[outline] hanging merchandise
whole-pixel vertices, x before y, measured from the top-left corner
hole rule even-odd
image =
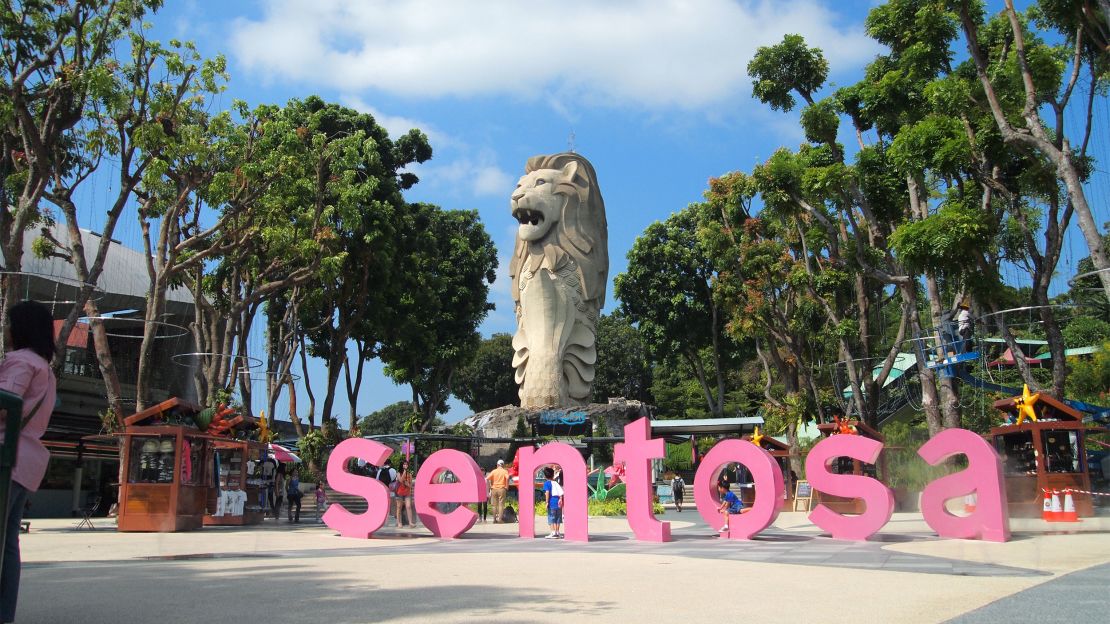
[[[190,482],[192,479],[192,446],[186,438],[183,442],[182,482]]]
[[[153,439],[149,439],[142,443],[140,454],[140,468],[139,481],[150,482],[155,481],[157,476],[157,469],[154,463],[157,461],[159,446],[157,440]]]
[[[174,480],[174,441],[171,439],[162,439],[159,445],[158,483],[172,483]]]

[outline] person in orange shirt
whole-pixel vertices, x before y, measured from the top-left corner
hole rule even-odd
[[[509,486],[509,473],[504,467],[504,461],[499,459],[496,468],[489,473],[486,478],[490,483],[491,488],[490,493],[493,506],[494,523],[503,523],[503,518],[506,498]]]

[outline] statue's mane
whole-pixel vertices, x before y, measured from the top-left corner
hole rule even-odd
[[[568,196],[559,224],[544,239],[531,243],[546,248],[552,245],[559,247],[572,256],[579,267],[583,278],[583,287],[587,300],[597,300],[598,309],[604,306],[608,272],[607,225],[603,201],[594,169],[588,160],[576,153],[568,152],[551,155],[534,156],[527,161],[525,174],[544,169],[562,170],[570,162],[576,163],[577,171],[571,184],[559,184],[555,192]],[[513,257],[510,263],[510,271],[515,287],[521,266],[529,253],[527,243],[517,236]]]

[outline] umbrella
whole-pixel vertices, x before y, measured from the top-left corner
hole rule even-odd
[[[288,462],[301,463],[301,459],[295,454],[286,448],[280,445],[271,443],[268,448],[270,452],[278,462]]]

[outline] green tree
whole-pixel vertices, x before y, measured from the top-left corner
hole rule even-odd
[[[651,368],[644,342],[638,330],[625,318],[619,314],[600,316],[597,326],[597,360],[594,384],[594,403],[605,403],[609,397],[622,397],[652,403],[651,390],[652,379]]]
[[[1107,6],[1101,5],[1085,18],[1073,12],[1076,2],[1064,4],[1055,0],[1037,3],[1022,14],[1017,11],[1012,0],[1006,0],[1004,9],[999,16],[985,22],[980,1],[962,0],[951,2],[959,17],[975,74],[980,83],[982,97],[1003,142],[1016,148],[1039,154],[1051,162],[1054,174],[1066,189],[1069,202],[1088,247],[1106,298],[1110,301],[1110,261],[1083,185],[1091,169],[1087,154],[1091,130],[1091,115],[1098,90],[1106,88],[1108,62],[1105,49],[1091,48],[1092,42],[1105,41]],[[1051,37],[1063,37],[1064,46],[1044,46],[1030,28],[1031,24],[1038,25]],[[1073,116],[1065,113],[1077,105],[1087,121],[1074,128],[1065,122]],[[1085,73],[1091,88],[1086,98],[1074,98],[1079,78]],[[1020,99],[1006,101],[1006,84],[1017,84]],[[999,72],[998,60],[1008,65],[1008,71]]]
[[[509,333],[497,333],[481,341],[472,359],[457,370],[452,386],[454,395],[464,402],[475,413],[507,405],[519,404],[518,389],[511,364],[513,354],[512,337]]]
[[[113,75],[121,64],[116,59],[117,48],[128,32],[138,26],[145,13],[161,7],[161,0],[136,1],[80,0],[65,3],[42,0],[28,0],[0,5],[0,51],[4,60],[0,75],[0,244],[5,272],[0,293],[0,336],[6,335],[9,306],[19,297],[25,234],[30,227],[54,224],[53,216],[43,209],[42,200],[49,189],[61,182],[67,186],[87,177],[99,159],[87,160],[87,156],[97,148],[85,150],[75,138],[72,130],[95,111],[94,101],[128,96],[115,89]],[[80,288],[75,312],[81,310],[93,287]],[[0,350],[6,350],[7,337],[0,337]],[[75,320],[67,322],[66,333],[72,326]],[[59,344],[64,345],[67,336],[62,335]]]
[[[362,435],[378,435],[402,432],[405,424],[414,413],[412,403],[408,401],[399,401],[374,412],[362,418],[359,422],[359,430]]]
[[[674,214],[665,221],[652,223],[637,239],[628,254],[628,269],[615,278],[615,292],[621,303],[620,312],[638,327],[651,355],[656,362],[669,359],[678,359],[688,366],[700,385],[709,413],[716,417],[723,416],[726,391],[725,369],[733,350],[732,342],[723,332],[725,319],[714,298],[714,268],[697,238],[697,216],[694,208],[688,208]],[[709,353],[707,362],[700,356],[703,351]]]
[[[293,100],[285,107],[301,133],[315,141],[343,139],[347,147],[317,164],[314,179],[324,190],[315,197],[327,207],[324,222],[344,252],[339,266],[311,283],[298,310],[305,329],[309,354],[324,359],[327,369],[321,417],[332,415],[337,383],[348,356],[348,342],[357,331],[371,353],[387,330],[382,324],[388,315],[379,313],[406,293],[401,278],[407,270],[404,256],[398,253],[408,209],[400,193],[417,182],[415,175],[401,170],[407,165],[428,160],[432,153],[424,134],[414,129],[394,143],[373,117],[311,96],[304,100]]]
[[[390,303],[386,316],[389,321],[380,353],[387,374],[397,383],[407,383],[412,389],[414,408],[423,419],[420,432],[431,426],[437,414],[446,411],[446,399],[451,394],[455,371],[472,358],[480,343],[477,327],[493,307],[488,301],[489,285],[495,280],[497,263],[496,249],[481,223],[477,211],[458,210],[448,211],[429,204],[410,205],[402,233],[403,288],[399,297]]]
[[[797,93],[809,104],[813,104],[813,94],[824,84],[828,71],[828,64],[819,49],[807,47],[802,36],[788,33],[778,45],[759,47],[746,69],[753,82],[753,95],[771,106],[773,110],[791,111],[796,101],[791,93]]]

